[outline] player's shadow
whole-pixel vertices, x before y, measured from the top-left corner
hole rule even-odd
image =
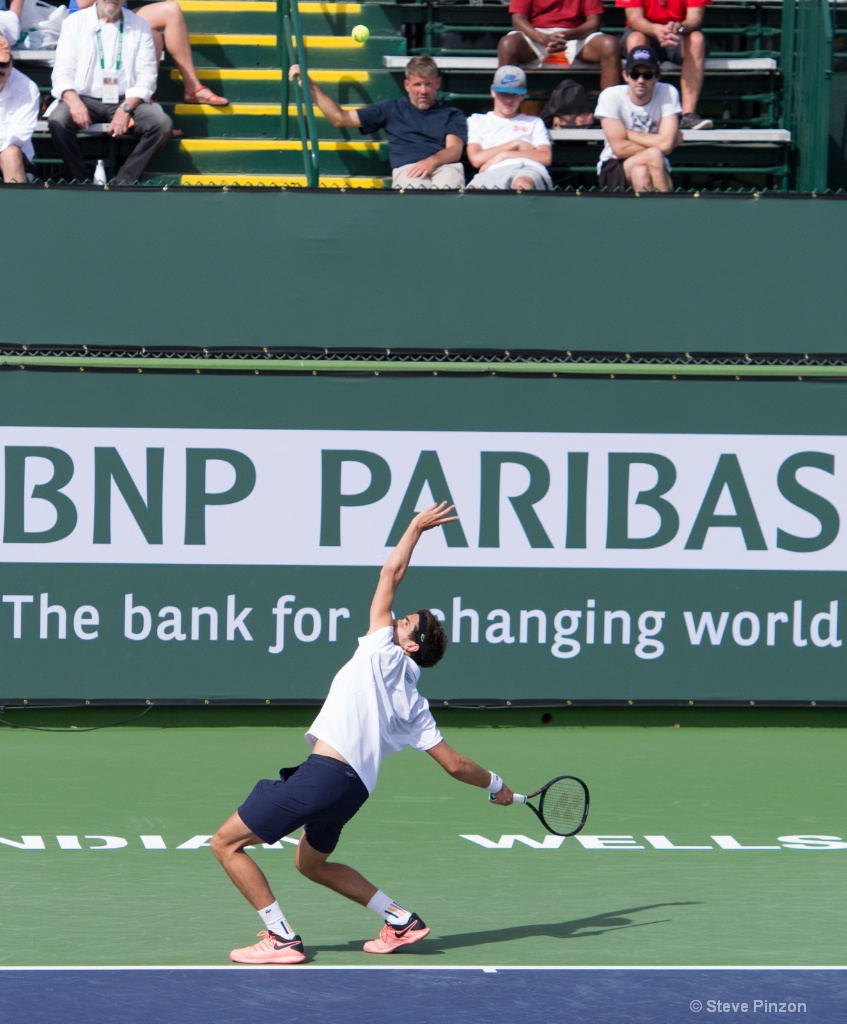
[[[698,901],[678,901],[669,903],[651,904],[602,913],[589,917],[562,922],[531,924],[482,931],[476,930],[448,935],[431,936],[423,943],[413,948],[416,955],[439,955],[450,950],[502,942],[513,942],[520,939],[544,936],[555,939],[577,939],[594,937],[618,930],[656,925],[669,922],[669,917],[646,921],[633,919],[634,915],[661,908],[698,905]],[[351,942],[343,945],[315,947],[317,951],[344,952],[360,949],[360,942]]]

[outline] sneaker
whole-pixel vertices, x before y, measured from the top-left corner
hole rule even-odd
[[[230,954],[230,959],[238,963],[253,964],[295,964],[303,962],[306,958],[301,938],[297,934],[290,940],[284,939],[271,932],[263,931],[258,933],[261,941],[251,946],[233,950]]]
[[[418,916],[413,913],[409,922],[401,926],[396,926],[386,923],[377,939],[365,943],[363,948],[367,953],[386,954],[391,953],[404,946],[415,943],[423,939],[428,935],[430,930]]]
[[[714,125],[711,119],[702,117],[695,112],[683,114],[680,123],[681,130],[700,130],[713,129]]]

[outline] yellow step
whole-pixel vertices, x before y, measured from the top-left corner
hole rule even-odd
[[[233,46],[277,47],[277,35],[261,34],[201,34],[189,35],[190,42],[194,46],[210,45]],[[344,49],[361,48],[365,45],[347,36],[311,36],[307,35],[302,38],[306,46],[313,49]],[[292,43],[296,42],[292,36]]]
[[[305,175],[215,174],[202,175],[193,174],[182,175],[180,183],[183,185],[234,186],[305,187],[308,183]],[[384,179],[375,177],[320,176],[319,181],[320,187],[331,188],[369,188],[378,189],[384,187]]]
[[[212,107],[195,104],[177,103],[174,107],[174,113],[179,116],[188,116],[200,114],[204,116],[223,117],[236,115],[247,116],[281,116],[281,104],[265,103],[232,103],[226,107]],[[289,104],[288,111],[290,117],[297,117],[297,108],[295,104]],[[315,118],[322,118],[326,115],[315,105],[313,111]],[[341,109],[349,110],[360,109],[362,105],[345,105]]]
[[[223,81],[272,81],[281,82],[281,69],[273,69],[203,68],[202,73],[204,81],[208,80]],[[366,83],[370,81],[370,76],[367,71],[345,70],[315,70],[310,72],[310,77],[317,82],[344,83]],[[172,69],[170,73],[171,80],[181,81],[181,76],[178,70]]]
[[[281,152],[302,150],[302,142],[297,140],[247,139],[182,139],[179,147],[187,153],[201,153],[247,151]],[[336,140],[319,140],[319,150],[330,152],[378,152],[382,149],[379,142]]]
[[[184,12],[205,13],[275,13],[276,7],[274,0],[180,0],[180,6]],[[306,14],[359,14],[363,6],[359,3],[336,3],[302,2],[297,6],[300,12]]]

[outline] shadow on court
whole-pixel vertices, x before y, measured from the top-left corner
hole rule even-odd
[[[447,935],[430,935],[425,942],[414,947],[415,956],[437,956],[452,950],[537,937],[542,936],[554,939],[579,939],[601,936],[613,931],[668,923],[669,917],[646,921],[633,920],[633,915],[668,907],[699,905],[699,901],[679,901],[667,903],[658,903],[612,911],[571,921],[523,925],[499,929],[477,930]],[[348,943],[329,946],[317,944],[312,947],[318,955],[320,951],[347,952],[360,950],[361,942],[357,940]]]

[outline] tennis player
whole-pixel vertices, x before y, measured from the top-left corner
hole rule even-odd
[[[281,780],[260,780],[248,798],[214,835],[210,846],[235,885],[257,911],[265,927],[257,944],[230,952],[232,961],[249,964],[297,964],[306,960],[303,944],[285,917],[261,869],[245,850],[251,844],[274,843],[305,825],[295,853],[295,865],[302,874],[378,914],[385,922],[377,938],[364,944],[365,952],[385,955],[426,938],[430,931],[421,918],[398,904],[351,867],[328,859],[337,846],[343,826],[354,816],[375,789],[381,758],[407,747],[424,750],[455,779],[490,792],[496,804],[511,805],[514,793],[499,777],[452,749],[443,739],[426,701],[416,690],[421,669],[435,665],[443,656],[448,641],[437,617],[425,609],[394,620],[392,609],[395,596],[422,533],[458,519],[443,501],[417,514],[383,567],[370,609],[368,635],[360,637],[355,655],[335,676],[326,700],[305,737],[314,752],[300,766],[280,771]]]

